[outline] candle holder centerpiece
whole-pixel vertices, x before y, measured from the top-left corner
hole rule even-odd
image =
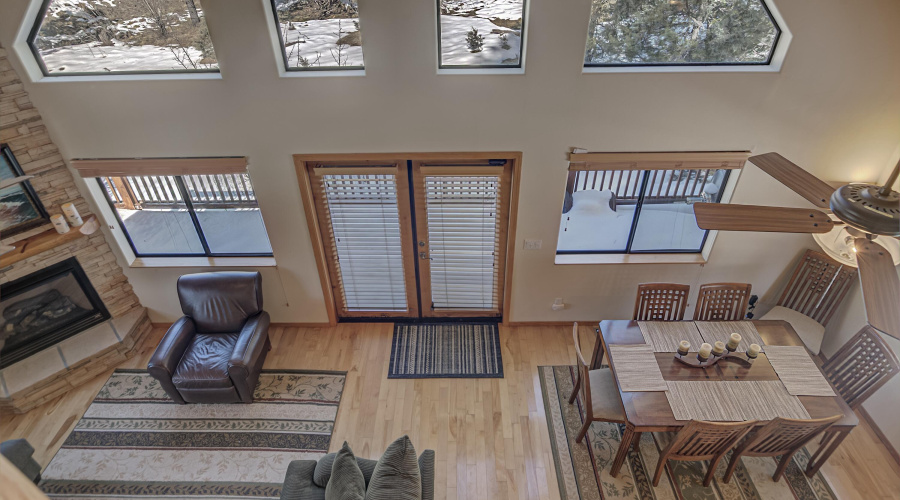
[[[737,348],[742,338],[738,333],[732,333],[727,344],[719,340],[713,345],[703,343],[695,357],[688,356],[691,347],[689,342],[685,340],[681,341],[675,355],[675,359],[688,366],[702,368],[710,367],[722,360],[727,359],[749,365],[757,358],[761,349],[758,344],[751,344],[746,352],[738,353]]]

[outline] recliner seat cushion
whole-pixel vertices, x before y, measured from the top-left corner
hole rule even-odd
[[[197,333],[193,338],[188,346],[173,375],[172,381],[177,389],[217,389],[234,387],[228,372],[228,365],[240,333],[216,334],[203,334]]]

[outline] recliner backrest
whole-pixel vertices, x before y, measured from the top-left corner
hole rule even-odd
[[[249,317],[261,312],[263,307],[261,276],[259,272],[228,271],[182,275],[177,282],[177,290],[183,313],[193,319],[199,333],[232,333],[240,331]]]

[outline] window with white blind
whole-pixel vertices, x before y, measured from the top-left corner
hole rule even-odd
[[[408,311],[405,282],[396,180],[395,175],[319,175],[324,201],[326,226],[333,236],[333,257],[338,265],[337,279],[347,311],[357,312],[368,311]]]
[[[500,181],[498,176],[426,176],[424,180],[428,237],[430,252],[431,299],[433,309],[497,310],[499,301],[498,290],[499,225],[498,220]]]
[[[717,203],[721,200],[732,169],[742,168],[747,156],[745,152],[702,152],[698,153],[588,153],[571,155],[557,248],[559,254],[621,253],[701,253],[709,232],[698,227],[693,212],[693,202]]]

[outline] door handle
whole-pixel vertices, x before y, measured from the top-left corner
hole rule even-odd
[[[429,257],[425,251],[419,253],[419,255],[420,259],[425,260],[433,260],[433,258]]]

